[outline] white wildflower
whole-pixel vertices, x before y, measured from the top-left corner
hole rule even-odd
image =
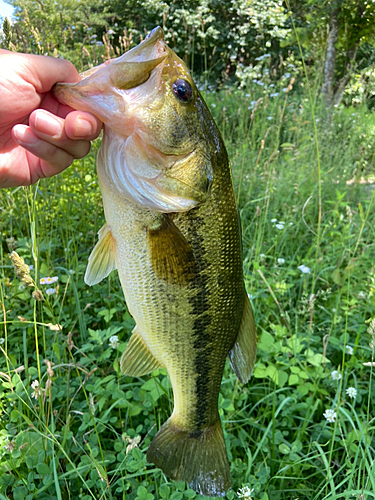
[[[59,324],[55,324],[50,323],[46,324],[47,328],[48,326],[50,330],[55,331],[60,331],[62,330],[62,326]]]
[[[4,338],[0,338],[0,345],[4,344],[5,340]]]
[[[346,389],[346,394],[352,399],[356,398],[357,394],[357,390],[353,387],[350,387]]]
[[[34,380],[31,384],[31,388],[35,390],[34,391],[31,395],[32,398],[38,399],[43,393],[43,389],[39,386],[39,382],[38,380]]]
[[[113,350],[117,348],[119,344],[119,340],[117,335],[110,336],[109,343]]]
[[[273,223],[276,223],[278,221],[276,220],[278,219],[275,218],[271,219],[272,224]]]
[[[353,355],[354,350],[353,349],[351,346],[347,345],[346,344],[345,350],[346,348],[346,353],[350,355]]]
[[[56,276],[55,276],[51,278],[52,282],[52,283],[57,282],[59,278]]]
[[[243,498],[245,500],[252,500],[251,495],[253,493],[254,489],[251,489],[247,486],[244,487],[238,490],[237,494],[239,498]]]
[[[46,294],[48,295],[52,295],[56,293],[56,289],[52,288],[48,288],[47,290],[46,288]]]
[[[358,299],[362,300],[366,300],[368,296],[366,292],[362,291],[361,290],[358,294]]]
[[[279,223],[278,225],[277,223],[275,227],[280,230],[284,229],[284,225]]]
[[[335,370],[331,372],[331,376],[332,380],[340,380],[342,377],[340,373],[338,372],[340,371]]]
[[[110,28],[107,32],[108,35],[111,35],[115,34],[115,31],[111,29]]]
[[[334,423],[337,417],[337,413],[333,410],[332,409],[328,409],[322,414],[329,423]]]
[[[278,258],[277,260],[277,264],[280,265],[286,264],[285,263],[285,259],[283,258]]]
[[[303,264],[299,266],[298,265],[298,269],[303,273],[306,274],[310,272],[310,268],[306,266]]]
[[[12,453],[16,447],[16,444],[14,440],[10,440],[12,441],[8,441],[8,442],[4,447],[4,448],[8,453]],[[9,440],[9,438],[6,439]]]
[[[40,279],[39,283],[43,285],[48,283],[47,282],[46,279],[48,278],[40,278]]]
[[[251,294],[249,293],[247,294],[249,299],[251,300],[255,297]]]
[[[123,439],[124,439],[129,443],[126,449],[126,454],[127,454],[133,449],[136,447],[137,447],[141,440],[141,436],[136,436],[133,438],[130,437],[126,435],[123,435]]]

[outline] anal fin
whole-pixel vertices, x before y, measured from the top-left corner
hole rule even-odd
[[[121,358],[120,364],[121,370],[124,374],[131,376],[139,377],[149,373],[163,366],[153,355],[148,348],[137,327],[135,327],[127,346]]]
[[[241,383],[246,383],[252,375],[256,356],[256,345],[257,341],[255,324],[251,306],[248,296],[245,295],[243,314],[238,334],[234,344],[228,355],[232,367]]]
[[[116,245],[109,226],[106,224],[98,231],[99,239],[89,257],[88,264],[84,278],[85,283],[91,286],[97,284],[109,275],[112,270],[116,269],[115,260]]]

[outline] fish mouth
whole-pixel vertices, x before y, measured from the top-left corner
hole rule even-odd
[[[135,88],[148,80],[153,70],[166,59],[169,50],[164,39],[164,33],[161,27],[155,27],[141,43],[118,58],[108,60],[102,64],[88,70],[81,74],[82,79],[76,83],[56,83],[52,89],[52,93],[61,103],[81,111],[88,111],[94,114],[103,122],[107,122],[114,116],[125,111],[125,103],[121,91]]]
[[[174,71],[183,64],[166,44],[163,30],[158,26],[137,46],[120,57],[106,62],[81,74],[82,80],[76,83],[57,83],[51,91],[60,102],[78,110],[91,112],[104,123],[104,135],[97,163],[98,171],[106,173],[102,177],[108,185],[124,198],[142,207],[165,212],[179,212],[189,210],[204,202],[207,198],[212,179],[210,162],[203,162],[203,155],[197,153],[197,144],[191,139],[180,144],[176,140],[170,143],[168,138],[176,132],[169,122],[165,140],[150,116],[157,116],[157,111],[163,108],[170,83]]]

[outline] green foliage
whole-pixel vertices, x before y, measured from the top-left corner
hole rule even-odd
[[[315,108],[315,122],[302,87],[293,88],[288,77],[274,86],[265,74],[262,85],[254,83],[244,91],[232,90],[206,94],[206,100],[225,138],[232,163],[243,228],[245,278],[254,308],[259,337],[257,361],[253,379],[242,387],[228,365],[225,370],[219,402],[234,485],[226,497],[231,500],[238,494],[256,499],[333,499],[353,495],[373,498],[375,439],[371,413],[375,395],[372,368],[375,340],[375,276],[373,256],[374,228],[374,118],[362,108],[337,108],[331,116],[325,109]],[[162,369],[140,379],[121,376],[118,363],[134,324],[126,308],[116,273],[90,289],[82,282],[87,260],[103,221],[101,202],[95,171],[96,143],[91,154],[58,177],[43,181],[34,187],[1,191],[1,264],[0,300],[4,306],[1,325],[0,388],[0,494],[21,498],[112,498],[181,500],[196,498],[196,493],[183,483],[170,482],[159,469],[147,463],[146,451],[155,433],[172,412],[172,394],[168,376]],[[31,275],[46,300],[37,302],[14,274],[8,254],[14,249],[32,266]],[[320,168],[317,163],[315,132],[320,146]],[[50,284],[40,284],[40,278],[59,277]]]
[[[256,58],[270,50],[277,60],[281,42],[291,29],[285,27],[287,16],[281,0],[255,0],[249,5],[245,0],[184,0],[180,1],[122,0],[81,1],[55,2],[51,0],[42,3],[32,0],[8,0],[16,9],[16,21],[14,29],[13,44],[16,50],[64,57],[70,60],[80,69],[87,64],[96,65],[103,58],[113,57],[139,43],[149,31],[157,25],[163,26],[167,42],[186,62],[195,74],[205,74],[206,80],[223,82],[234,76],[237,65],[249,66],[253,64]]]
[[[151,29],[158,25],[163,27],[167,42],[187,64],[195,76],[200,78],[205,87],[216,88],[233,81],[244,87],[254,80],[259,80],[266,69],[273,82],[288,71],[290,63],[298,69],[297,76],[302,76],[302,62],[299,47],[300,42],[310,77],[318,87],[322,84],[328,37],[327,27],[333,14],[337,13],[339,32],[336,46],[335,89],[342,98],[342,90],[348,88],[344,98],[346,103],[358,103],[371,99],[375,87],[373,69],[375,57],[373,27],[375,16],[375,3],[365,0],[340,0],[330,1],[312,0],[283,2],[279,0],[165,0],[70,0],[65,2],[26,0],[6,0],[15,7],[15,23],[11,28],[4,24],[1,46],[8,49],[67,58],[81,71],[117,56],[138,44]]]
[[[154,24],[165,25],[168,42],[209,82],[237,77],[241,88],[206,92],[206,100],[227,144],[242,221],[245,282],[253,304],[258,330],[258,354],[253,379],[242,387],[227,365],[218,399],[234,485],[226,497],[259,500],[373,498],[375,489],[375,437],[371,411],[375,395],[373,376],[375,339],[374,200],[375,119],[360,103],[370,96],[371,72],[358,74],[351,96],[357,108],[339,106],[329,113],[319,105],[320,68],[311,67],[313,102],[307,96],[306,82],[300,78],[301,64],[281,2],[254,2],[147,2],[42,2],[11,0],[19,7],[15,26],[3,26],[6,48],[66,57],[82,70],[135,45]],[[0,496],[16,499],[77,499],[182,500],[200,497],[184,483],[170,481],[147,460],[146,451],[156,431],[173,411],[169,378],[163,369],[140,379],[120,375],[119,360],[135,324],[126,307],[116,272],[90,290],[82,281],[88,258],[104,220],[95,170],[96,141],[91,154],[58,177],[39,182],[36,187],[0,190],[0,300],[2,307],[0,338]],[[315,45],[309,40],[309,24],[301,24],[300,10],[293,6],[297,29],[310,62],[323,60],[325,15],[315,21]],[[15,275],[8,255],[15,249],[32,266],[31,277],[44,300],[33,299],[33,287],[25,287]],[[369,59],[373,47],[363,44]]]
[[[353,87],[362,74],[368,72],[372,73],[375,53],[374,45],[375,41],[373,27],[375,19],[375,4],[370,0],[308,0],[300,1],[291,0],[287,2],[292,12],[296,30],[291,31],[288,45],[295,41],[297,33],[305,52],[305,59],[315,62],[316,76],[322,78],[329,34],[328,29],[334,17],[338,26],[338,34],[335,46],[334,91],[341,95],[340,87],[346,88],[352,78],[352,82],[346,96],[346,102],[353,102],[350,98],[353,93],[359,94],[353,91]],[[368,81],[368,76],[362,80]],[[320,60],[320,64],[316,64]]]
[[[69,59],[81,71],[89,66],[96,65],[109,57],[114,57],[114,53],[110,46],[110,35],[106,34],[106,27],[109,23],[110,15],[101,7],[89,0],[71,0],[60,2],[49,0],[42,3],[31,0],[11,0],[10,2],[15,8],[15,22],[12,29],[12,49],[22,52],[47,55]]]

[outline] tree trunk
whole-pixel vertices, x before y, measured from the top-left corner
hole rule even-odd
[[[330,16],[329,31],[325,64],[324,71],[324,79],[322,89],[322,93],[328,105],[332,104],[333,94],[334,78],[334,74],[336,58],[336,49],[335,45],[337,41],[338,37],[339,29],[339,18],[338,20],[340,9],[335,9]]]
[[[339,106],[342,100],[344,92],[346,87],[349,83],[355,67],[355,59],[359,43],[357,45],[349,51],[348,50],[349,62],[347,66],[346,74],[342,77],[336,90],[333,99],[333,103],[335,106]]]

